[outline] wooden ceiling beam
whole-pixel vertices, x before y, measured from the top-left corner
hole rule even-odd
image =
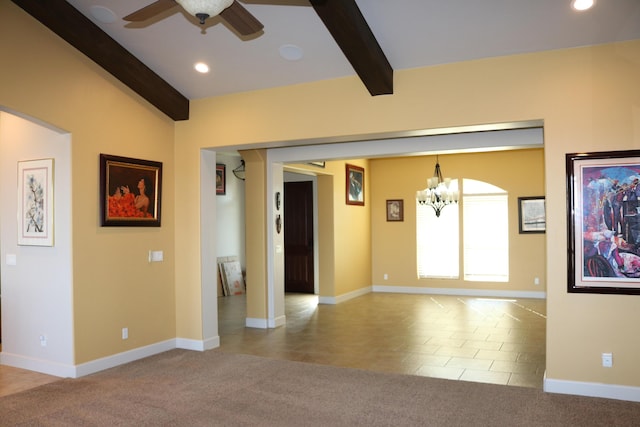
[[[393,70],[360,10],[354,0],[309,0],[318,15],[337,43],[372,96],[393,93]]]
[[[103,68],[169,117],[176,121],[189,119],[189,100],[104,32],[65,0],[12,0],[13,2],[78,50]]]

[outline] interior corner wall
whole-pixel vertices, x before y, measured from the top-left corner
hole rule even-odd
[[[1,363],[64,377],[73,375],[74,347],[72,304],[71,191],[71,136],[67,133],[51,129],[12,114],[0,111],[0,222],[0,241],[2,324],[2,346]],[[54,222],[53,226],[54,246],[18,246],[18,227],[17,166],[19,161],[40,159],[52,158],[54,175]]]
[[[355,292],[371,289],[371,215],[372,205],[370,179],[369,161],[365,159],[352,159],[347,161],[335,161],[327,162],[327,171],[333,173],[334,177],[333,199],[334,235],[335,246],[333,248],[335,260],[334,294],[330,296],[338,301]],[[346,163],[364,168],[364,205],[352,205],[346,203],[346,184],[347,180],[346,169]]]
[[[333,298],[336,294],[336,288],[335,284],[336,280],[336,257],[335,246],[336,242],[335,227],[336,218],[334,214],[336,201],[334,199],[334,184],[337,180],[331,173],[318,176],[318,244],[319,248],[318,253],[318,292],[320,299],[328,299]]]

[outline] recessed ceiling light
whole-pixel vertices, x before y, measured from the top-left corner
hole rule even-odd
[[[578,11],[582,11],[587,10],[593,7],[595,3],[595,0],[572,0],[571,4],[572,8]]]
[[[114,23],[117,19],[117,17],[113,11],[103,6],[94,5],[90,7],[90,12],[93,17],[100,22],[107,24]]]
[[[291,61],[296,61],[302,58],[303,52],[301,48],[295,45],[289,44],[285,44],[280,47],[279,50],[280,55],[285,59]]]
[[[202,62],[199,62],[194,65],[195,70],[199,72],[200,73],[208,73],[209,71],[209,66],[206,64]]]

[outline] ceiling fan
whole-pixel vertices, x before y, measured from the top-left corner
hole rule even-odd
[[[136,22],[144,21],[179,5],[188,13],[196,17],[200,20],[200,24],[203,26],[207,18],[213,17],[219,15],[241,35],[250,35],[262,30],[264,26],[245,8],[237,0],[156,0],[156,1],[122,18],[127,21]]]

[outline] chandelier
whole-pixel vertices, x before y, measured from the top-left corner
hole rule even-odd
[[[232,4],[234,0],[176,0],[188,13],[196,17],[200,20],[202,26],[207,18],[216,16]]]
[[[458,202],[459,194],[457,188],[451,188],[451,178],[443,178],[440,166],[437,158],[433,177],[427,179],[427,188],[423,190],[418,190],[416,194],[416,199],[419,204],[431,206],[434,210],[437,218],[439,217],[442,210],[447,205]]]

